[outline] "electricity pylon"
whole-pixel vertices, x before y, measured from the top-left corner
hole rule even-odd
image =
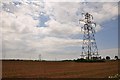
[[[41,54],[39,54],[39,61],[41,61]]]
[[[83,15],[86,17],[82,20],[78,20],[81,22],[84,22],[84,26],[82,27],[81,28],[81,29],[83,32],[84,33],[83,38],[82,51],[81,56],[82,58],[86,57],[86,59],[93,59],[93,57],[98,57],[99,56],[98,51],[97,45],[95,39],[95,35],[94,37],[95,31],[96,23],[93,22],[92,19],[93,21],[93,16],[91,14],[87,13]]]

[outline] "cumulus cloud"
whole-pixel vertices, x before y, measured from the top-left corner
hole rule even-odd
[[[91,13],[93,15],[94,19],[94,21],[99,25],[96,27],[96,31],[100,31],[102,28],[102,26],[99,26],[104,22],[110,20],[114,18],[115,19],[117,17],[118,13],[118,6],[117,2],[110,3],[110,2],[101,3],[99,2],[83,3],[67,2],[63,2],[51,3],[47,3],[46,1],[45,6],[46,11],[48,11],[47,13],[48,15],[52,15],[52,19],[53,18],[57,21],[61,23],[71,24],[79,26],[78,25],[78,20],[83,18],[84,17],[80,14],[87,12]],[[111,9],[113,10],[111,13]],[[80,26],[82,26],[81,24]]]
[[[57,55],[53,53],[61,53],[58,55],[62,54],[66,55],[71,54],[70,58],[72,55],[73,57],[73,53],[77,55],[77,57],[80,53],[80,51],[82,40],[80,39],[74,38],[70,36],[73,35],[79,35],[82,33],[81,30],[81,26],[83,26],[83,24],[79,24],[78,20],[83,18],[84,17],[80,14],[83,12],[89,12],[94,15],[94,21],[99,24],[97,24],[96,29],[97,32],[103,29],[100,25],[104,22],[111,19],[116,17],[117,15],[117,3],[91,3],[83,4],[85,3],[63,2],[54,2],[56,3],[50,2],[41,2],[36,1],[32,2],[32,0],[12,0],[8,2],[4,1],[2,3],[2,9],[0,12],[2,14],[1,18],[0,23],[2,26],[0,28],[2,31],[2,36],[0,36],[2,40],[3,44],[2,49],[2,53],[7,55],[8,58],[29,58],[26,56],[33,56],[32,59],[35,59],[38,55],[40,52],[47,59],[46,55],[50,56],[48,55],[57,56]],[[43,24],[46,26],[41,26],[40,24],[42,21],[40,19],[43,14],[44,14],[43,20],[45,16],[49,17],[49,20],[46,20]],[[115,10],[112,12],[109,10],[110,9]],[[66,57],[62,55],[61,58]]]

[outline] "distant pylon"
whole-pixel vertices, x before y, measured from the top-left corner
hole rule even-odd
[[[39,54],[39,61],[41,61],[41,54]]]
[[[91,14],[87,13],[85,13],[84,16],[85,16],[84,20],[79,20],[81,23],[81,21],[84,22],[84,26],[82,27],[81,28],[81,29],[84,33],[83,38],[82,51],[81,56],[80,54],[81,58],[87,57],[85,58],[89,59],[93,59],[93,57],[98,57],[99,56],[98,51],[97,45],[95,39],[95,35],[94,37],[95,31],[96,23],[92,22],[93,18],[93,16]]]

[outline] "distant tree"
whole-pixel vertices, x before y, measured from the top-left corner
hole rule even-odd
[[[113,57],[116,59],[114,60],[118,60],[118,56]]]
[[[105,60],[105,58],[102,58],[102,60]]]
[[[101,56],[99,58],[101,61]]]
[[[106,56],[106,60],[110,60],[110,57],[108,56]]]

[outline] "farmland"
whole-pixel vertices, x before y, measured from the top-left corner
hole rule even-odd
[[[111,75],[114,75],[118,73],[118,61],[112,61],[102,62],[88,63],[82,62],[84,63],[80,62],[61,62],[57,61],[59,62],[51,61],[16,61],[12,60],[14,61],[5,60],[5,62],[3,59],[2,64],[2,74],[3,78],[105,78]]]

